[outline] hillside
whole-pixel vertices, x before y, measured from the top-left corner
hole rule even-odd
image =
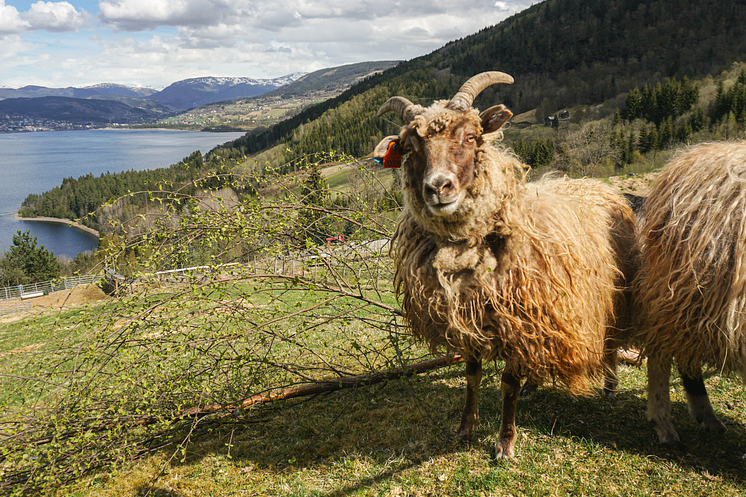
[[[267,93],[265,97],[279,97],[286,99],[297,97],[309,97],[326,98],[337,95],[363,79],[374,75],[399,64],[402,61],[374,61],[372,62],[364,62],[322,69],[308,74],[281,88]]]
[[[160,124],[201,128],[210,127],[226,127],[249,130],[268,127],[297,114],[310,105],[318,103],[338,95],[363,79],[383,71],[396,65],[399,61],[374,61],[322,69],[305,75],[288,84],[258,96],[221,101],[201,106],[162,120]]]
[[[6,114],[11,119],[27,118],[32,119],[45,119],[76,124],[101,124],[117,122],[139,122],[152,120],[168,110],[161,106],[149,109],[130,106],[117,100],[82,99],[76,98],[50,96],[35,98],[11,98],[0,101],[0,114]]]
[[[516,83],[508,87],[487,89],[474,104],[483,109],[496,102],[503,102],[517,114],[538,108],[547,115],[575,105],[595,105],[624,94],[634,87],[659,82],[667,77],[694,78],[718,74],[736,61],[746,59],[746,5],[736,0],[715,1],[674,0],[547,0],[480,32],[448,44],[435,52],[403,63],[352,88],[338,97],[312,107],[264,132],[238,139],[231,145],[246,154],[253,154],[279,143],[291,146],[295,156],[334,148],[357,156],[367,154],[377,140],[395,128],[374,117],[377,107],[390,96],[398,94],[423,103],[452,96],[466,78],[483,70],[501,70],[515,76]]]

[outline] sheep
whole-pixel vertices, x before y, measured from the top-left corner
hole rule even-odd
[[[605,376],[604,394],[613,394],[616,388],[616,348],[626,340],[628,296],[626,288],[634,273],[635,216],[620,193],[598,181],[548,177],[527,184],[521,162],[509,150],[491,145],[502,126],[513,114],[500,104],[480,113],[470,105],[483,89],[495,83],[512,83],[512,76],[496,71],[479,74],[468,80],[450,101],[436,101],[425,109],[402,97],[392,97],[377,111],[379,116],[393,110],[406,120],[398,135],[385,137],[376,147],[373,155],[390,168],[398,157],[392,150],[404,156],[401,172],[404,206],[394,235],[391,253],[395,263],[394,283],[408,329],[435,353],[443,349],[462,353],[466,360],[466,401],[457,435],[468,439],[478,422],[478,391],[482,374],[482,362],[497,359],[506,363],[500,382],[504,409],[494,459],[513,457],[516,437],[515,414],[521,379],[527,377],[535,383],[549,378],[573,394],[589,393],[593,384]]]
[[[648,419],[663,444],[680,447],[680,438],[672,423],[669,384],[672,362],[676,363],[683,382],[690,414],[710,432],[725,432],[725,427],[713,411],[702,377],[702,367],[708,366],[722,373],[737,372],[746,375],[746,143],[721,142],[701,145],[679,153],[661,172],[654,182],[645,203],[643,219],[639,222],[639,271],[633,283],[633,291],[642,313],[638,339],[648,360]]]

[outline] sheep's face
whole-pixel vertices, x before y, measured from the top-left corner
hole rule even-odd
[[[386,167],[398,167],[403,153],[403,180],[407,207],[426,225],[451,237],[456,237],[463,220],[475,211],[472,193],[478,195],[483,154],[486,150],[483,136],[497,131],[513,114],[502,105],[496,105],[481,113],[471,107],[475,97],[488,86],[501,83],[511,84],[514,80],[510,75],[496,71],[489,71],[474,76],[465,82],[451,100],[436,101],[426,109],[402,97],[395,96],[386,101],[378,112],[379,117],[387,112],[396,112],[406,121],[398,136],[385,137],[375,148],[374,157]]]
[[[407,186],[411,194],[419,199],[431,216],[449,216],[457,211],[475,177],[476,152],[481,139],[482,127],[473,114],[442,112],[434,120],[428,120],[425,115],[419,116],[409,125],[405,127],[400,135],[400,146],[408,156],[404,164]]]
[[[377,145],[374,157],[383,157],[393,141],[405,158],[402,165],[404,185],[410,207],[424,217],[444,219],[457,213],[479,173],[479,151],[486,145],[483,135],[497,131],[513,114],[502,105],[495,106],[480,114],[475,109],[459,110],[448,109],[448,101],[440,101],[425,109],[419,108],[416,116],[403,127],[399,135],[386,137]]]

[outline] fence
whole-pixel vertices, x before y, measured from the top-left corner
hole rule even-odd
[[[17,312],[27,311],[30,310],[30,302],[18,300],[6,300],[0,301],[0,316]]]
[[[8,287],[0,288],[0,301],[26,298],[31,296],[41,295],[74,288],[79,285],[94,283],[103,277],[99,274],[97,275],[88,275],[68,277],[48,281]]]
[[[333,271],[344,280],[347,276],[361,278],[364,271],[369,278],[378,279],[380,274],[387,274],[383,268],[391,265],[391,260],[386,254],[390,245],[390,239],[380,239],[369,241],[341,244],[309,250],[302,254],[283,254],[271,257],[256,256],[244,263],[233,263],[221,265],[222,270],[241,270],[257,273],[291,276],[302,276],[312,280],[323,279],[329,276],[329,270]],[[152,274],[166,281],[177,281],[188,274],[197,275],[215,268],[211,266],[195,266],[186,268],[159,271]]]

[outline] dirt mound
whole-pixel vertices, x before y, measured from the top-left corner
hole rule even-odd
[[[44,296],[28,299],[32,310],[40,308],[51,309],[56,309],[94,302],[108,298],[108,296],[95,284],[81,285],[69,290],[51,293]]]

